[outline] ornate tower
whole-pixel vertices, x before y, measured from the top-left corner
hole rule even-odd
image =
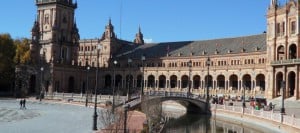
[[[100,44],[101,43],[103,47],[101,51],[101,59],[103,62],[101,67],[108,67],[110,63],[109,62],[111,58],[114,58],[114,54],[118,49],[120,47],[120,43],[119,45],[118,40],[114,32],[114,28],[111,22],[111,19],[109,19],[109,21],[107,25],[105,26],[105,30],[100,40]]]
[[[139,44],[144,44],[143,33],[142,35],[141,29],[139,26],[139,30],[137,34],[136,35],[135,40],[134,38],[134,43]]]
[[[299,98],[299,82],[296,77],[298,77],[297,67],[300,67],[293,61],[299,58],[299,42],[300,40],[298,35],[299,33],[299,1],[290,0],[284,5],[279,5],[277,0],[271,0],[269,8],[267,14],[267,57],[268,63],[267,67],[268,73],[268,81],[270,81],[268,85],[267,96],[270,98],[274,98],[282,95],[282,88],[285,88],[285,92],[284,94],[287,98],[295,96],[297,98]]]
[[[77,7],[77,3],[70,0],[36,0],[37,10],[37,19],[34,25],[32,32],[32,39],[34,40],[31,48],[35,55],[40,54],[40,57],[43,57],[46,62],[60,63],[67,64],[77,63],[78,47],[79,36],[77,27],[75,22],[74,15],[75,10]]]

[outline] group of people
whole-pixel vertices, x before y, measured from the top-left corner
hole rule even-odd
[[[26,109],[26,99],[22,99],[24,100],[20,100],[20,109]]]

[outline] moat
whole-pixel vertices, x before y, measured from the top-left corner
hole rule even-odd
[[[163,131],[163,133],[214,133],[257,133],[274,132],[274,131],[261,127],[255,127],[252,125],[235,124],[227,121],[222,121],[209,116],[191,114],[187,114],[177,118],[170,118]]]

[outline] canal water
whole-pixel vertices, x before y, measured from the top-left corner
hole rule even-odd
[[[170,118],[165,127],[163,131],[163,133],[269,133],[273,132],[273,131],[266,129],[251,127],[252,126],[234,124],[227,121],[222,121],[202,115],[195,115],[187,114],[177,118]]]
[[[184,107],[177,105],[173,102],[169,102],[168,104],[163,104],[163,112],[169,116],[168,121],[165,125],[165,127],[163,131],[163,133],[271,133],[275,132],[267,128],[252,126],[254,125],[236,124],[229,121],[231,120],[225,121],[216,119],[213,115],[212,119],[210,116],[201,115],[197,114],[186,114],[184,110]],[[176,111],[178,112],[173,112]]]

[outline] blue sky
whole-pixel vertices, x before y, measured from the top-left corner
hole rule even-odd
[[[77,0],[78,6],[75,14],[81,38],[82,39],[99,38],[102,34],[110,17],[115,28],[115,32],[119,38],[126,40],[132,41],[138,30],[140,24],[145,39],[155,42],[183,41],[190,40],[201,40],[249,35],[259,34],[266,30],[266,20],[265,16],[270,0]],[[6,0],[1,2],[0,7],[0,14],[2,19],[0,21],[0,33],[9,33],[14,38],[30,37],[30,31],[36,16],[36,11],[35,0]],[[280,0],[282,4],[286,0]]]

